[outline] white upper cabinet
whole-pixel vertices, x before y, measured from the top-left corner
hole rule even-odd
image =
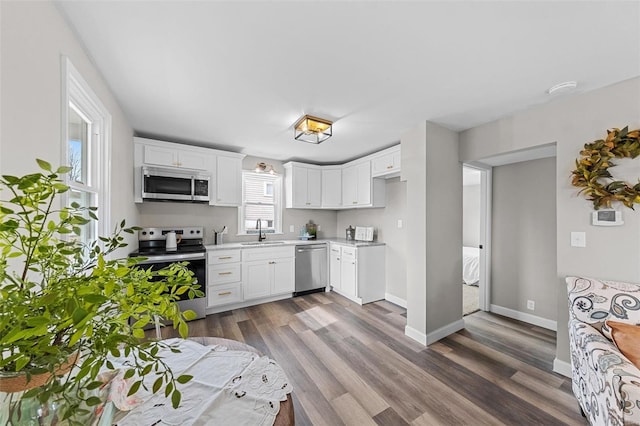
[[[322,208],[342,208],[342,167],[337,167],[323,167],[322,171],[322,195],[321,200]]]
[[[183,146],[171,147],[151,145],[144,145],[143,150],[143,163],[145,164],[203,170],[207,170],[209,165],[207,160],[207,156],[202,153],[199,148],[192,148]]]
[[[216,189],[215,200],[212,204],[223,206],[240,206],[242,203],[242,157],[222,155],[218,155],[216,163]]]
[[[344,208],[375,207],[384,205],[384,186],[381,186],[371,178],[371,161],[366,161],[344,166],[342,173],[342,203]]]
[[[401,145],[397,145],[373,155],[371,160],[372,166],[372,177],[383,177],[388,178],[398,176],[401,170]]]
[[[320,208],[322,204],[322,172],[319,166],[310,165],[299,163],[291,162],[284,164],[285,172],[285,199],[287,208]]]

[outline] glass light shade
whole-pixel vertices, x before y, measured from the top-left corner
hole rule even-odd
[[[332,123],[331,121],[311,116],[305,115],[294,125],[294,139],[310,143],[319,144],[332,136]]]

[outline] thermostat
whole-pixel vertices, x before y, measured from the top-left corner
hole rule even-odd
[[[592,213],[592,225],[597,226],[620,226],[624,224],[622,217],[622,212],[617,210],[611,209],[604,209],[602,210],[597,210]]]

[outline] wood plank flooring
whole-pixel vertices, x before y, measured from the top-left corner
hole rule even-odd
[[[277,361],[286,372],[293,385],[296,425],[558,425],[562,424],[583,425],[588,423],[579,414],[577,402],[571,392],[570,380],[551,371],[555,352],[555,332],[485,312],[479,312],[465,317],[466,328],[426,348],[405,336],[406,310],[383,300],[360,307],[335,293],[316,293],[290,299],[217,314],[190,323],[190,335],[223,337],[246,342]],[[175,337],[174,329],[165,328],[162,337]]]

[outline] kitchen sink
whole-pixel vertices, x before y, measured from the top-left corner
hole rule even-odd
[[[256,242],[258,241],[254,242],[246,242],[240,243],[241,245],[250,246],[257,246],[270,245],[274,245],[285,244],[285,242],[283,241],[264,241]]]

